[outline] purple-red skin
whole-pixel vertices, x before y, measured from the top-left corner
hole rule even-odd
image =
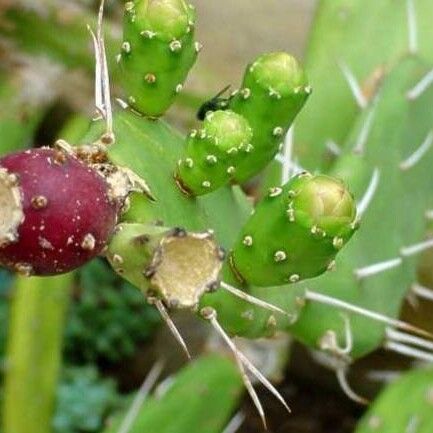
[[[29,270],[31,275],[53,275],[68,272],[81,266],[99,254],[108,242],[116,223],[120,205],[114,200],[110,200],[108,184],[100,174],[74,157],[49,148],[41,148],[14,153],[0,159],[0,167],[6,168],[10,174],[17,174],[25,219],[18,228],[18,240],[0,248],[0,264],[14,270]]]

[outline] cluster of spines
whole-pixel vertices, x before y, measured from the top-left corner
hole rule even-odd
[[[124,36],[118,61],[122,70],[121,74],[129,105],[142,114],[152,117],[157,117],[163,114],[169,107],[178,93],[182,91],[185,80],[190,69],[193,65],[201,48],[201,44],[194,41],[195,17],[195,10],[192,5],[188,5],[182,0],[159,1],[135,0],[125,3]]]
[[[356,229],[356,211],[354,200],[342,182],[329,176],[319,175],[314,176],[308,173],[303,173],[295,177],[282,187],[271,187],[268,195],[257,207],[242,231],[241,236],[235,245],[230,257],[230,263],[235,274],[241,281],[258,286],[274,286],[297,282],[302,279],[314,277],[334,267],[336,254],[350,238]]]

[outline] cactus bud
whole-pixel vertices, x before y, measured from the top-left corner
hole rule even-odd
[[[200,131],[191,133],[187,140],[185,157],[179,161],[178,171],[176,178],[182,190],[190,194],[199,195],[208,193],[226,184],[235,176],[238,163],[248,155],[248,150],[251,145],[252,131],[247,121],[241,116],[231,111],[217,111],[208,113]]]
[[[355,215],[354,201],[352,196],[341,182],[337,181],[333,178],[322,175],[313,177],[309,182],[305,182],[299,194],[294,199],[294,204],[298,216],[303,219],[305,223],[311,226],[316,226],[321,230],[325,231],[329,236],[336,236],[340,234],[341,227],[347,227],[353,222]]]
[[[332,267],[337,253],[350,238],[355,230],[356,207],[353,198],[342,182],[328,176],[304,173],[290,180],[283,188],[272,188],[268,196],[257,206],[256,210],[244,227],[240,238],[233,248],[230,262],[236,275],[248,283],[259,286],[274,286],[292,283],[319,275]]]
[[[182,86],[190,69],[194,63],[197,56],[197,48],[194,42],[195,10],[183,0],[135,0],[127,3],[125,8],[124,29],[124,34],[121,52],[119,59],[124,87],[129,101],[133,108],[145,115],[153,117],[162,115],[172,103],[178,91]]]
[[[0,264],[25,275],[53,275],[67,272],[80,266],[99,254],[106,244],[115,226],[120,203],[110,196],[110,186],[97,171],[87,166],[72,156],[53,149],[41,148],[14,153],[0,159],[0,200],[2,211],[0,222]]]
[[[230,108],[237,113],[245,117],[252,127],[254,136],[253,141],[254,151],[240,164],[235,177],[238,182],[243,182],[256,174],[261,170],[274,158],[285,135],[296,116],[303,106],[311,92],[311,88],[301,67],[293,57],[283,52],[263,54],[253,63],[249,65],[245,74],[241,90],[236,93],[230,102]]]
[[[119,225],[109,246],[107,257],[116,272],[145,292],[150,290],[152,294],[161,299],[169,306],[174,306],[178,308],[194,308],[198,303],[201,296],[216,284],[224,256],[210,233],[189,233],[181,229],[168,229],[163,227],[124,223]]]

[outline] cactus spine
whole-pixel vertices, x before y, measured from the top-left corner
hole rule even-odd
[[[172,103],[176,95],[181,91],[188,72],[195,62],[200,45],[194,41],[195,9],[183,0],[136,0],[125,3],[124,34],[119,61],[122,72],[122,78],[129,105],[146,116],[155,117],[162,115]]]

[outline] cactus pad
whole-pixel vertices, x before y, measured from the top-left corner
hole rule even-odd
[[[183,84],[190,69],[194,63],[200,47],[194,40],[195,12],[194,8],[183,0],[136,0],[125,3],[124,37],[119,58],[120,66],[122,70],[122,79],[129,103],[134,109],[147,116],[156,117],[162,115],[172,103],[175,97],[182,89]]]

